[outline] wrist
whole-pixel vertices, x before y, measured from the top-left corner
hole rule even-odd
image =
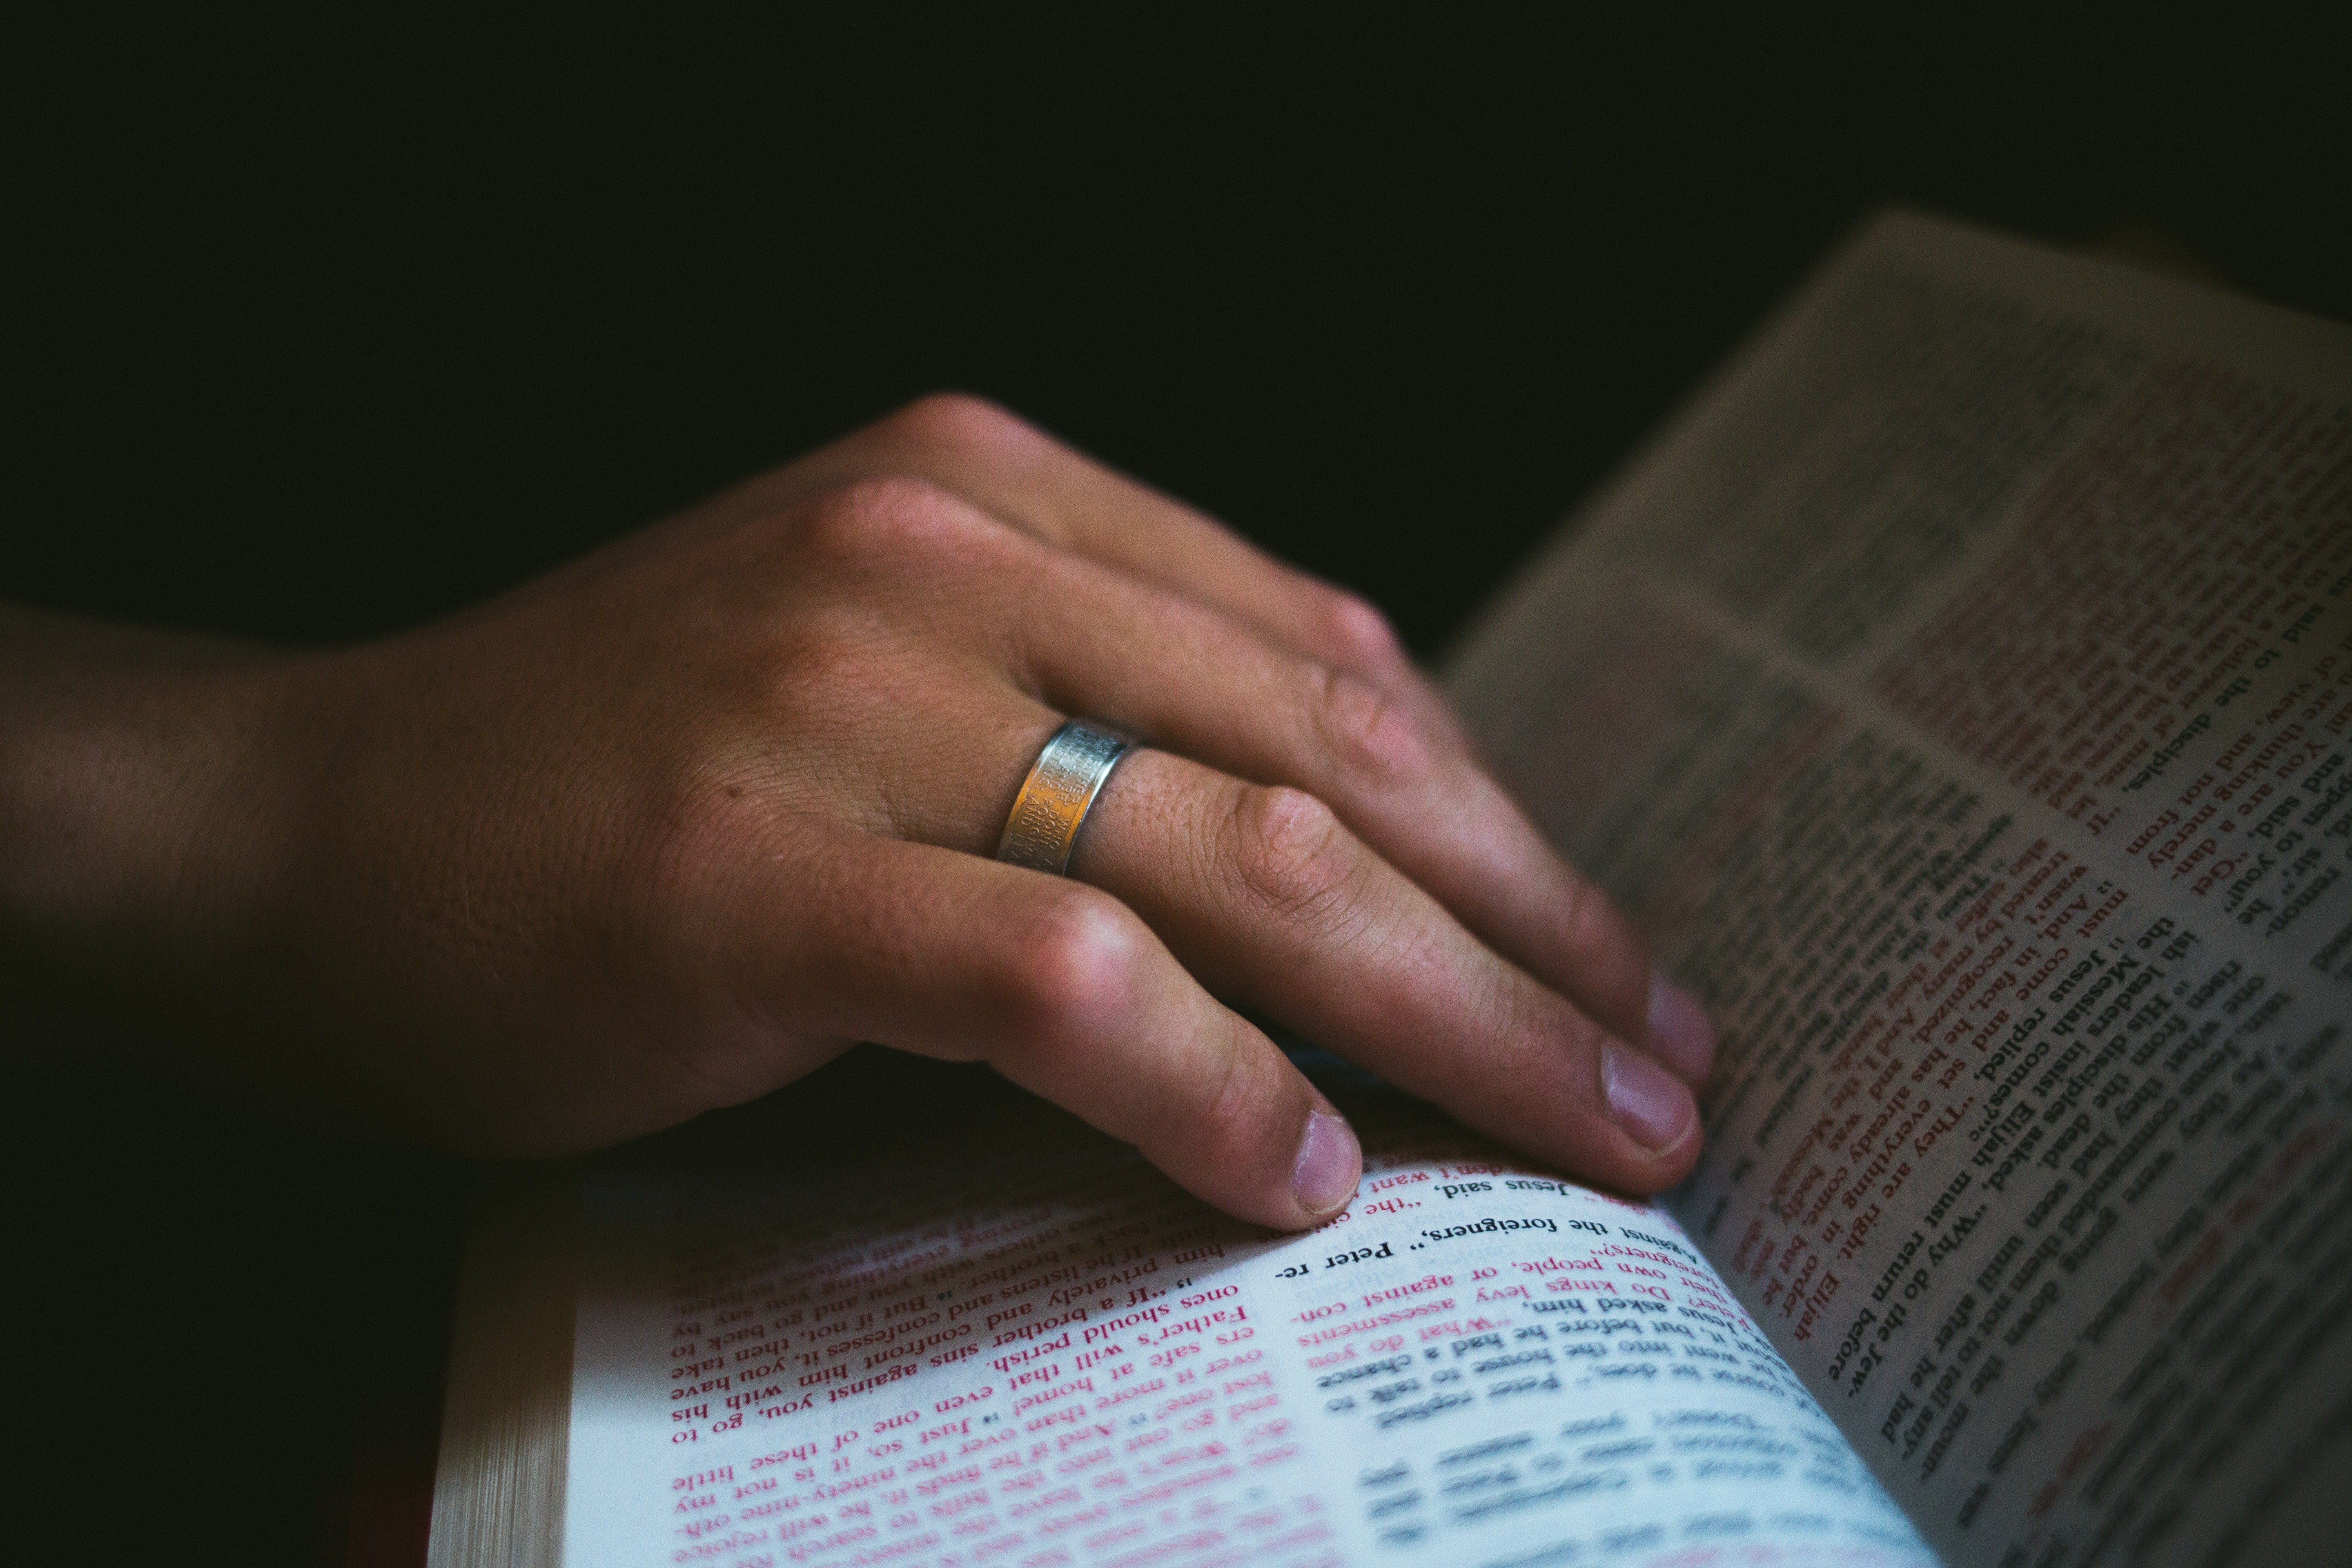
[[[273,723],[289,659],[248,647],[202,638],[162,636],[13,609],[0,612],[0,928],[31,947],[100,964],[187,973],[209,968],[251,923],[276,856],[285,792],[281,727]]]

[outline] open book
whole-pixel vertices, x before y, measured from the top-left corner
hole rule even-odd
[[[1368,1168],[1352,1208],[1315,1234],[1276,1238],[1207,1211],[1118,1146],[967,1069],[860,1058],[764,1105],[569,1170],[518,1174],[484,1209],[457,1336],[432,1545],[434,1564],[980,1565],[1933,1563],[2024,1568],[2343,1561],[2352,1550],[2352,331],[1917,218],[1892,216],[1845,249],[1511,592],[1454,665],[1453,691],[1506,779],[1574,859],[1609,886],[1724,1031],[1700,1169],[1661,1205],[1634,1205],[1560,1181],[1328,1062],[1316,1070],[1363,1133]]]

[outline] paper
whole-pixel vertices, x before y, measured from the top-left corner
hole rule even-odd
[[[814,1183],[618,1181],[588,1190],[588,1255],[604,1264],[582,1298],[566,1562],[585,1568],[665,1563],[1588,1563],[1716,1561],[1916,1564],[1934,1561],[1670,1218],[1508,1163],[1431,1118],[1373,1129],[1363,1194],[1341,1222],[1283,1239],[1213,1215],[1107,1139],[920,1171],[853,1171]]]

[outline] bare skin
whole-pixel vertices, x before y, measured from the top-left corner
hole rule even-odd
[[[237,1071],[471,1151],[538,1154],[604,1145],[768,1092],[862,1040],[994,1068],[1137,1147],[1181,1184],[1235,1215],[1282,1229],[1318,1224],[1353,1193],[1361,1156],[1343,1119],[1236,1008],[1276,1020],[1535,1156],[1621,1191],[1656,1191],[1689,1170],[1700,1140],[1690,1092],[1712,1068],[1713,1033],[1605,899],[1556,857],[1475,761],[1436,696],[1369,605],[1273,562],[1209,520],[1082,458],[984,403],[936,397],[467,615],[379,644],[296,655],[0,612],[0,929],[21,940],[164,974],[256,1024]],[[1150,737],[1098,799],[1066,880],[989,858],[1028,763],[1066,715],[1094,716]]]

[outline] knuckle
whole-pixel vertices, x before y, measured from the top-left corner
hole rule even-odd
[[[857,567],[934,552],[980,534],[985,519],[964,500],[925,479],[900,475],[860,479],[829,490],[798,509],[790,525],[795,542],[823,560]]]
[[[1318,672],[1313,705],[1320,742],[1327,754],[1349,776],[1390,786],[1409,784],[1426,777],[1436,755],[1420,721],[1400,701],[1374,683],[1328,668]]]
[[[917,447],[954,455],[990,451],[1043,438],[1034,427],[994,403],[966,393],[943,392],[922,396],[886,418],[883,423],[891,435]]]
[[[1382,667],[1404,661],[1402,646],[1385,615],[1365,598],[1347,591],[1326,588],[1320,618],[1329,644],[1348,656],[1351,662]]]
[[[1631,931],[1605,893],[1598,886],[1572,873],[1566,878],[1566,896],[1559,916],[1562,941],[1570,952],[1599,955],[1627,945],[1633,941]]]
[[[1043,904],[1025,924],[1005,976],[1015,1028],[1045,1048],[1085,1047],[1100,1039],[1128,1011],[1135,995],[1144,950],[1136,919],[1113,899],[1074,883]]]
[[[1318,797],[1297,789],[1281,786],[1241,785],[1227,818],[1226,860],[1241,889],[1252,900],[1286,918],[1307,917],[1344,898],[1356,878],[1357,861],[1352,844],[1331,809]]]

